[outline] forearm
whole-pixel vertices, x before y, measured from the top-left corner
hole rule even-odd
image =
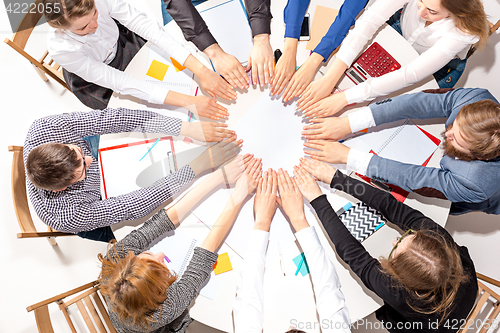
[[[346,70],[348,67],[343,61],[338,58],[335,58],[332,64],[323,78],[324,80],[325,78],[325,83],[332,92],[335,87],[340,78]]]
[[[288,0],[287,4],[284,10],[285,36],[283,37],[288,38],[293,38],[298,40],[300,36],[300,33],[303,20],[304,17],[310,2],[310,0]]]
[[[381,214],[393,223],[405,229],[410,228],[421,228],[416,226],[420,225],[426,218],[422,213],[409,207],[395,199],[390,193],[379,190],[363,182],[344,175],[342,172],[337,171],[332,179],[330,186],[353,196],[375,209],[381,212]]]
[[[271,32],[270,25],[272,17],[270,10],[270,0],[245,0],[245,6],[247,11],[248,17],[251,27],[252,32],[252,36],[256,37],[254,36],[261,34],[270,34]]]
[[[208,47],[216,42],[215,38],[212,35],[203,19],[192,3],[191,1],[185,1],[163,0],[166,6],[168,12],[179,26],[186,40],[194,43],[199,50],[203,51]]]
[[[202,244],[201,247],[213,252],[216,252],[222,244],[223,241],[231,228],[240,209],[244,198],[244,197],[234,191],[230,198],[223,211],[211,229],[208,235]]]
[[[222,173],[220,169],[210,175],[194,188],[185,195],[176,203],[171,207],[167,209],[167,214],[169,218],[172,222],[177,227],[184,218],[186,216],[190,213],[193,207],[195,206],[207,195],[216,187],[224,181]]]

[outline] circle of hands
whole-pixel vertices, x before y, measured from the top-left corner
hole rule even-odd
[[[295,54],[285,52],[274,68],[272,66],[272,49],[255,48],[250,55],[247,68],[243,68],[237,61],[226,62],[228,68],[221,68],[229,79],[221,80],[221,76],[217,75],[216,85],[207,89],[202,79],[202,84],[211,98],[202,96],[196,104],[188,108],[192,113],[218,121],[228,119],[229,115],[227,109],[217,103],[217,97],[232,100],[237,98],[232,88],[246,89],[250,84],[263,86],[269,84],[271,95],[282,95],[283,103],[298,97],[297,108],[309,122],[300,134],[306,139],[304,152],[310,158],[301,158],[299,164],[294,167],[293,176],[283,169],[262,171],[262,160],[250,154],[237,155],[244,141],[238,140],[235,132],[229,129],[227,124],[216,122],[206,122],[190,123],[192,127],[196,124],[196,129],[191,129],[189,136],[199,141],[218,142],[208,148],[210,160],[210,167],[214,170],[220,166],[226,186],[234,185],[234,194],[243,198],[255,191],[254,209],[256,221],[270,223],[279,204],[288,216],[304,216],[304,208],[302,196],[311,201],[323,194],[316,181],[330,183],[337,169],[326,163],[337,164],[345,164],[350,149],[337,141],[351,132],[348,117],[331,117],[340,111],[346,105],[345,94],[332,94],[332,85],[326,76],[312,82],[316,68],[308,62],[296,70]],[[246,76],[245,71],[252,74]],[[217,62],[216,67],[222,66]]]

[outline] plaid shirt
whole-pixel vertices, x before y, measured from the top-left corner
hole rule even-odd
[[[43,190],[36,187],[26,178],[28,194],[36,212],[44,223],[58,231],[74,233],[91,230],[101,227],[108,226],[126,220],[135,220],[146,216],[194,179],[195,175],[191,168],[187,166],[168,176],[160,179],[149,187],[140,189],[127,194],[102,200],[100,198],[100,171],[98,162],[94,159],[88,170],[86,179],[78,182],[59,192]],[[76,112],[50,116],[36,120],[29,129],[24,146],[24,162],[32,149],[42,144],[51,142],[66,143],[76,142],[80,144],[86,156],[91,156],[90,147],[83,138],[87,136],[127,132],[162,133],[169,135],[179,135],[182,123],[179,119],[172,118],[148,111],[109,108],[104,110],[97,110],[89,112]]]

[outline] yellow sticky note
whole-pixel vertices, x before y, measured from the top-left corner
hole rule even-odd
[[[217,275],[225,272],[230,271],[233,269],[227,252],[226,253],[220,254],[217,261],[214,265],[213,267],[215,275]]]
[[[187,67],[182,66],[181,64],[171,57],[170,56],[170,60],[171,60],[173,65],[177,72],[184,70]]]
[[[146,74],[147,75],[160,81],[162,81],[167,71],[169,66],[156,60],[153,60]]]

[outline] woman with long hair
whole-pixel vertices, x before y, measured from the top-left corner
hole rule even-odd
[[[376,316],[390,332],[454,332],[453,323],[462,321],[466,319],[475,302],[478,287],[473,263],[466,248],[455,243],[447,231],[429,218],[395,199],[390,193],[379,190],[367,184],[349,177],[325,163],[309,159],[302,159],[299,167],[295,167],[295,180],[301,192],[314,208],[338,254],[367,287],[383,299],[384,305],[376,311]],[[370,255],[359,241],[355,239],[340,220],[312,176],[336,189],[351,195],[377,210],[388,220],[403,230],[403,235],[392,243],[393,248],[388,257],[378,260]]]
[[[93,109],[103,109],[107,107],[113,92],[136,97],[157,104],[166,104],[188,108],[200,115],[214,119],[226,118],[228,110],[215,102],[216,96],[231,100],[237,98],[231,86],[218,75],[198,61],[190,52],[165,32],[161,26],[123,0],[43,0],[44,7],[51,10],[45,10],[45,17],[50,27],[47,37],[48,51],[52,59],[62,67],[64,78],[69,88],[82,103]],[[204,96],[190,96],[169,90],[167,86],[141,80],[123,72],[133,58],[147,41],[152,43],[181,65],[192,71],[199,79],[204,89],[211,95],[212,99]]]
[[[440,88],[453,88],[464,69],[468,50],[474,45],[480,49],[486,44],[489,33],[489,25],[481,0],[376,0],[356,22],[354,29],[348,34],[325,76],[311,83],[298,101],[298,107],[308,117],[329,116],[335,114],[348,104],[357,103],[383,96],[418,82],[430,75],[434,76]],[[353,62],[366,44],[385,21],[400,33],[417,52],[419,56],[400,69],[378,77],[372,78],[343,92],[331,95],[340,77]]]
[[[162,209],[138,229],[132,232],[119,242],[111,245],[106,255],[98,255],[103,267],[100,275],[101,291],[109,307],[110,319],[118,332],[183,332],[192,321],[189,315],[188,306],[197,295],[202,285],[209,276],[218,257],[216,253],[230,230],[242,204],[249,193],[253,192],[261,175],[262,161],[247,155],[236,159],[224,167],[217,170],[167,210]],[[224,210],[201,245],[195,248],[193,256],[183,275],[179,278],[165,265],[163,253],[153,253],[147,250],[156,238],[170,230],[174,230],[196,204],[218,186],[236,181],[235,188]]]

